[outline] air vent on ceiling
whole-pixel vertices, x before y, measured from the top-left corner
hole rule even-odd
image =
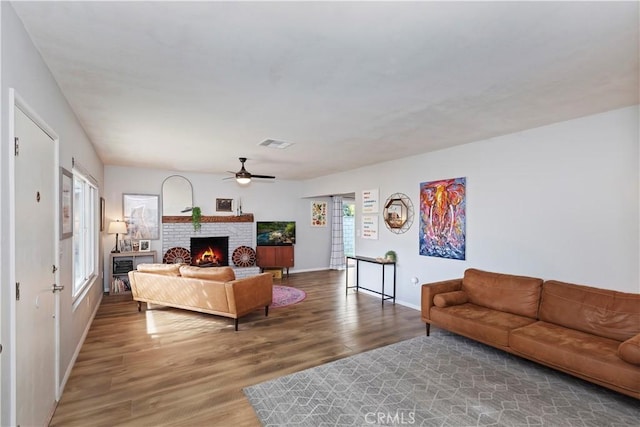
[[[292,145],[293,145],[293,143],[281,141],[270,139],[266,139],[257,145],[261,146],[278,149],[283,149],[287,148]]]

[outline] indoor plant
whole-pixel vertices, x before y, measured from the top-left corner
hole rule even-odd
[[[395,251],[391,250],[390,250],[385,253],[385,259],[391,262],[396,262],[397,260],[397,255]]]
[[[191,212],[192,212],[191,216],[192,222],[194,229],[194,231],[199,231],[201,228],[201,216],[202,218],[201,212],[201,208],[196,206],[194,206]]]

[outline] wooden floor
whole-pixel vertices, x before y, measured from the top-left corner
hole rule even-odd
[[[132,301],[111,301],[105,297],[87,336],[50,425],[55,426],[260,426],[259,421],[241,389],[251,385],[420,335],[426,333],[418,311],[386,301],[383,309],[379,298],[362,293],[345,295],[344,272],[328,270],[319,272],[299,273],[275,283],[300,288],[307,292],[307,298],[299,304],[270,310],[268,318],[262,309],[241,319],[239,331],[235,333],[232,319],[162,307],[138,313],[136,303]]]

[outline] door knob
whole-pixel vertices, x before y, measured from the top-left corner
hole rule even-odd
[[[63,285],[59,285],[53,284],[52,287],[52,292],[55,293],[57,291],[61,291],[65,288],[64,287]]]

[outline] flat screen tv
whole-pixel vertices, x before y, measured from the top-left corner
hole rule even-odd
[[[267,246],[290,245],[295,244],[295,221],[256,221],[257,237],[256,241],[258,246]]]

